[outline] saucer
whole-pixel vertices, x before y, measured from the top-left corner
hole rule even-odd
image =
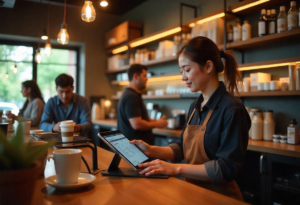
[[[78,189],[88,185],[89,184],[93,182],[96,178],[94,175],[86,173],[80,173],[78,178],[78,182],[75,184],[58,184],[57,176],[56,175],[52,176],[49,177],[44,179],[44,182],[48,185],[58,189]]]

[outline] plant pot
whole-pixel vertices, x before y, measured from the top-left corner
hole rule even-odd
[[[18,170],[14,170],[0,171],[0,204],[3,205],[9,204],[11,205],[20,204],[25,205],[29,205],[31,202],[34,191],[35,184],[37,179],[39,167],[41,166],[40,162],[36,161],[35,161],[33,165],[31,167],[23,169]]]

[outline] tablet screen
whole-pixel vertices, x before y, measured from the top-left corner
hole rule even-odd
[[[121,133],[114,133],[114,134],[103,136],[107,141],[125,157],[126,157],[128,161],[129,161],[135,166],[149,159],[148,158],[141,150],[140,150],[134,145],[129,143],[129,140]]]

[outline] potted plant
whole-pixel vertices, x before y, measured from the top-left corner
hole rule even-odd
[[[53,145],[53,142],[46,144],[33,148],[31,140],[30,142],[25,144],[25,138],[22,129],[21,123],[19,122],[16,133],[12,138],[8,139],[0,129],[0,204],[30,204],[34,190],[35,183],[37,179],[38,171],[39,167],[43,165],[36,160],[48,151],[48,147]]]

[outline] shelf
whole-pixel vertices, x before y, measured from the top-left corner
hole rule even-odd
[[[295,187],[284,185],[285,184],[274,183],[273,185],[274,189],[276,189],[292,193],[296,194],[300,194],[300,189]]]
[[[296,62],[300,63],[300,57],[292,57],[294,58],[289,58],[276,60],[264,61],[252,63],[243,64],[239,65],[239,70],[242,71],[251,70],[260,69],[264,69],[277,67],[288,66],[288,63],[291,62]]]
[[[177,61],[177,57],[176,56],[172,56],[170,57],[162,58],[160,59],[150,60],[147,62],[142,63],[142,65],[147,66],[157,65],[175,61]],[[106,73],[118,73],[127,71],[129,69],[130,65],[126,65],[116,69],[117,70],[107,70]]]
[[[286,31],[282,33],[278,33],[265,36],[261,37],[257,37],[249,39],[250,40],[236,42],[228,43],[226,44],[227,49],[246,49],[255,47],[260,46],[268,45],[273,44],[280,42],[286,41],[286,40],[290,41],[294,39],[299,39],[300,37],[300,28],[299,28],[291,30],[287,31]],[[219,49],[223,48],[223,45],[218,45]]]
[[[235,93],[235,96],[240,97],[258,97],[275,96],[300,96],[300,90],[296,90],[298,91],[269,91],[253,92],[241,92],[240,91],[239,96]]]
[[[159,96],[154,96],[142,95],[142,98],[145,99],[180,99],[180,94],[171,94],[167,95]],[[114,96],[111,97],[112,100],[118,100],[121,98],[119,97],[114,95]]]

